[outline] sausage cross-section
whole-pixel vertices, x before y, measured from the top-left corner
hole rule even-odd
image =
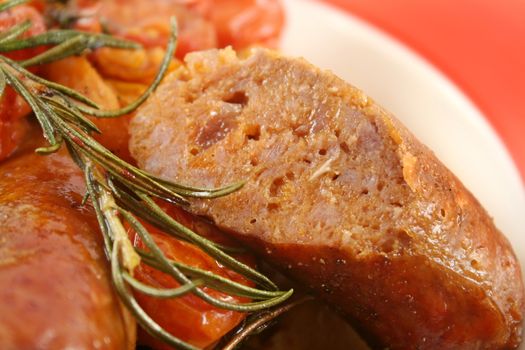
[[[328,72],[317,69],[302,59],[291,59],[270,51],[254,50],[241,56],[228,49],[187,55],[186,65],[168,77],[133,119],[131,125],[131,151],[141,167],[164,178],[194,186],[217,187],[240,181],[247,182],[241,190],[227,197],[211,200],[192,200],[190,211],[206,216],[342,311],[355,324],[374,346],[396,349],[504,349],[517,347],[521,340],[524,294],[519,264],[508,242],[479,203],[451,172],[395,118],[360,91]]]

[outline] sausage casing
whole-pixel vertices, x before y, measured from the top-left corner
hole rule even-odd
[[[33,154],[22,155],[0,165],[0,348],[6,350],[47,349],[133,349],[135,342],[135,322],[121,304],[111,286],[109,267],[102,246],[102,238],[92,211],[80,203],[85,190],[82,174],[66,154],[61,153],[43,157]]]

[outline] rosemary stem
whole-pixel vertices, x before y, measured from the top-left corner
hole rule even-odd
[[[134,269],[140,264],[140,257],[133,246],[119,216],[116,203],[110,190],[107,189],[107,180],[100,170],[95,166],[94,166],[89,158],[84,157],[84,161],[87,167],[93,168],[93,176],[101,185],[99,191],[98,202],[109,229],[113,234],[112,238],[122,250],[122,265],[132,274]]]

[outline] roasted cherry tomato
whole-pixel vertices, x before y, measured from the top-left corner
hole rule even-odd
[[[188,2],[189,6],[194,9],[208,19],[214,24],[218,37],[218,42],[220,47],[231,45],[235,48],[244,48],[256,44],[272,47],[276,46],[276,41],[282,30],[284,23],[284,11],[280,0],[196,0]]]
[[[31,27],[21,36],[25,38],[36,35],[44,32],[46,28],[45,27],[44,21],[40,13],[35,8],[28,6],[17,6],[7,11],[0,12],[0,32],[4,31],[27,20],[31,21]],[[10,52],[2,54],[16,60],[25,59],[33,56],[42,51],[42,49],[38,48],[36,49],[30,49]]]
[[[0,100],[0,161],[6,158],[13,153],[17,146],[21,141],[24,134],[25,126],[25,121],[20,120],[21,117],[28,114],[30,110],[29,106],[8,86]],[[4,31],[27,20],[31,20],[32,26],[23,35],[24,38],[45,32],[45,26],[42,16],[34,8],[27,6],[18,6],[0,13],[0,32]],[[26,50],[15,51],[1,54],[16,60],[22,60],[33,56],[41,52],[41,49],[30,49]]]
[[[175,299],[167,299],[151,298],[136,291],[135,295],[139,303],[144,309],[158,324],[177,337],[198,347],[205,348],[215,343],[244,319],[244,314],[217,308],[210,305],[199,298],[191,294]],[[169,259],[177,260],[182,263],[210,271],[240,283],[252,284],[241,276],[218,263],[201,250],[192,245],[169,236],[148,226],[155,241]],[[151,286],[159,288],[174,288],[179,285],[169,276],[142,263],[135,271],[135,278]],[[199,222],[179,209],[170,206],[168,212],[180,222],[206,236],[215,236],[219,235],[210,226]],[[203,286],[204,291],[210,295],[223,301],[232,302],[248,301],[244,298],[233,297]],[[139,338],[143,344],[158,349],[172,349],[161,342],[144,333]],[[131,234],[136,246],[145,249],[144,245],[138,236],[132,232]]]

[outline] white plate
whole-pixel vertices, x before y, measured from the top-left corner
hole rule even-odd
[[[496,224],[510,240],[525,272],[525,191],[518,171],[500,140],[486,121],[483,115],[454,84],[421,57],[391,37],[358,19],[326,5],[310,0],[285,0],[288,21],[282,43],[283,51],[288,54],[303,57],[320,67],[330,69],[342,78],[360,88],[393,113],[424,143],[429,146],[446,165],[453,171],[474,194],[494,219]]]

